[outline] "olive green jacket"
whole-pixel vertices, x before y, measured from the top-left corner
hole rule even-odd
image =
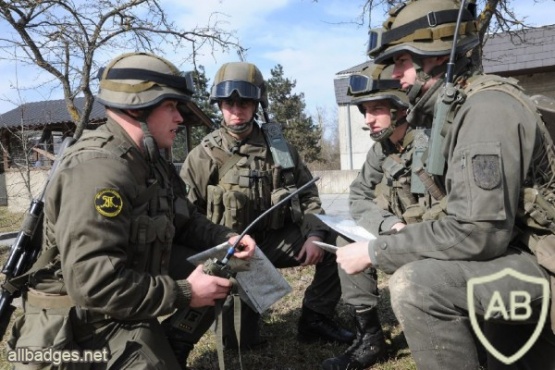
[[[171,165],[161,158],[153,165],[146,161],[142,153],[119,125],[109,119],[107,123],[95,131],[85,133],[82,138],[65,152],[59,169],[51,181],[45,198],[45,248],[57,247],[59,251],[58,262],[35,275],[33,284],[36,289],[52,293],[68,293],[76,306],[124,320],[139,320],[152,318],[170,313],[176,308],[188,305],[190,297],[188,283],[177,284],[168,274],[168,265],[173,244],[197,250],[205,249],[225,241],[231,233],[229,229],[211,223],[187,200],[183,183]]]
[[[410,171],[412,151],[412,140],[407,140],[403,144],[403,151],[401,152],[388,140],[384,142],[375,142],[367,153],[366,159],[360,172],[350,186],[349,201],[350,213],[353,218],[359,225],[364,227],[374,235],[378,235],[381,232],[390,230],[397,223],[406,223],[401,214],[397,214],[389,207],[386,209],[377,203],[377,187],[385,182],[393,181],[384,173],[383,165],[386,159],[391,156],[399,156],[403,163],[407,173],[401,174],[405,177],[410,175]],[[410,126],[405,134],[405,138],[409,138],[411,130]],[[388,203],[392,203],[390,199]]]
[[[513,234],[520,193],[533,162],[543,145],[534,114],[515,98],[503,92],[482,90],[467,98],[458,110],[446,135],[443,148],[446,165],[444,180],[447,201],[446,216],[438,220],[408,225],[397,234],[379,236],[369,243],[369,254],[374,264],[390,274],[403,265],[412,261],[428,258],[444,260],[486,260],[505,254]]]
[[[188,199],[204,213],[207,213],[207,190],[209,185],[219,185],[219,165],[201,143],[191,151],[187,157],[181,170],[180,175],[188,187]],[[269,191],[262,191],[267,198],[274,189],[272,177],[274,162],[263,133],[258,124],[254,123],[251,135],[240,144],[223,128],[207,135],[205,139],[212,135],[219,147],[231,157],[233,147],[241,144],[238,153],[246,158],[252,157],[256,158],[246,166],[267,173],[269,177],[266,184],[270,187]],[[313,185],[299,193],[300,207],[303,217],[299,224],[304,236],[317,235],[323,237],[326,230],[325,225],[312,217],[305,217],[309,214],[324,214],[316,185]],[[298,188],[310,181],[313,177],[294,147],[288,143],[289,150],[295,165],[292,170],[294,185]],[[269,207],[270,199],[265,199],[264,203]],[[288,227],[287,223],[282,227]]]

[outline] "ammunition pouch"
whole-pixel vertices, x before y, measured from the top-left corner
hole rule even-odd
[[[427,211],[422,215],[422,221],[435,221],[440,219],[446,216],[447,214],[448,213],[444,211],[447,209],[447,198],[443,198],[440,202],[437,202],[433,204],[430,208],[425,210]]]
[[[207,190],[207,218],[209,219],[214,223],[219,224],[223,217],[224,212],[223,199],[224,189],[219,186],[215,185],[208,185]]]
[[[375,197],[374,202],[377,204],[380,209],[388,211],[390,210],[390,206],[389,201],[391,195],[390,189],[387,185],[382,182],[382,183],[377,184],[375,190]]]
[[[276,230],[282,228],[284,225],[288,207],[285,205],[274,210],[270,215],[270,221],[269,221],[271,229]],[[271,204],[272,206],[276,204],[290,194],[290,193],[287,189],[283,188],[279,188],[272,191],[271,196]]]
[[[298,223],[302,222],[303,218],[303,213],[301,208],[300,201],[298,194],[291,198],[290,203],[291,218],[294,223]],[[290,171],[282,171],[285,186],[288,192],[292,193],[296,191],[297,189],[294,179],[294,174]]]
[[[56,351],[61,350],[80,350],[75,340],[71,311],[74,310],[73,305],[68,296],[44,295],[39,292],[28,291],[24,293],[23,301],[25,314],[18,318],[13,324],[11,336],[7,344],[12,351],[18,348],[27,348],[31,350],[51,349]]]
[[[405,211],[402,215],[403,220],[408,224],[417,223],[422,221],[422,218],[425,212],[423,208],[423,207],[418,204],[414,204],[409,206],[408,206]]]
[[[129,260],[131,264],[130,267],[136,271],[155,273],[168,273],[166,271],[169,261],[162,261],[162,258],[169,258],[173,237],[175,230],[173,224],[166,215],[159,215],[152,217],[145,215],[141,215],[133,219],[131,224],[129,241],[132,247],[132,256]]]
[[[234,230],[244,230],[250,222],[250,215],[249,208],[250,204],[248,196],[238,191],[228,191],[223,194],[224,215],[222,224]]]
[[[543,195],[541,190],[534,188],[524,188],[521,197],[523,209],[519,209],[518,219],[523,225],[525,231],[520,233],[519,241],[528,247],[537,257],[538,263],[553,274],[555,274],[555,206],[546,199],[553,199],[553,194],[552,190]]]

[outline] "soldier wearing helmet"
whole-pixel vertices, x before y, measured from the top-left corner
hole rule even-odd
[[[283,138],[278,124],[272,123],[259,124],[256,120],[256,114],[259,104],[265,109],[268,104],[264,81],[261,73],[255,65],[243,61],[223,64],[216,74],[210,97],[212,102],[218,104],[223,116],[221,128],[209,134],[188,154],[180,175],[189,187],[188,198],[214,222],[227,225],[239,233],[264,211],[312,179],[312,175],[302,161],[296,149]],[[310,265],[317,265],[313,283],[306,289],[298,331],[299,339],[309,341],[319,340],[343,343],[350,343],[354,335],[341,327],[331,319],[341,295],[339,280],[334,256],[321,250],[314,242],[326,240],[334,244],[335,236],[313,215],[323,213],[317,187],[311,186],[292,199],[290,203],[262,219],[255,227],[253,234],[260,248],[274,265],[279,268]],[[241,328],[241,347],[254,347],[263,342],[258,334],[258,314],[242,304],[244,324]],[[234,333],[225,323],[233,322],[224,316],[224,344],[229,349],[237,346]],[[272,155],[276,151],[280,153],[279,157]]]
[[[50,181],[45,200],[43,254],[49,256],[29,278],[30,283],[24,299],[25,315],[16,323],[9,344],[11,348],[99,350],[105,353],[103,368],[116,369],[131,367],[150,369],[179,369],[184,368],[188,352],[203,333],[182,340],[178,360],[157,318],[182,308],[214,305],[215,301],[226,297],[231,287],[229,280],[204,274],[201,266],[186,265],[184,256],[192,254],[200,246],[215,245],[225,241],[234,242],[237,236],[231,229],[211,223],[187,200],[185,187],[172,165],[159,155],[158,149],[171,148],[177,127],[183,120],[180,109],[192,108],[193,85],[187,75],[183,75],[167,60],[147,53],[131,53],[119,56],[100,72],[100,89],[98,100],[106,107],[107,123],[95,130],[87,132],[64,153],[57,171]],[[235,255],[240,258],[248,258],[254,254],[255,242],[248,236],[240,242],[246,247]],[[50,363],[35,363],[33,368],[50,368]],[[206,331],[212,320],[202,324]]]
[[[540,216],[549,212],[542,203],[522,195],[530,192],[549,199],[554,159],[550,154],[541,117],[515,80],[481,73],[465,55],[477,42],[473,7],[460,9],[461,21],[457,23],[460,3],[452,0],[418,0],[409,2],[394,10],[382,29],[372,31],[369,52],[376,62],[394,64],[393,76],[409,94],[411,104],[408,120],[412,126],[431,125],[431,142],[424,160],[424,170],[435,179],[435,184],[445,190],[443,217],[408,225],[398,232],[379,235],[368,243],[354,243],[340,248],[336,259],[347,274],[355,274],[373,266],[393,275],[389,281],[392,307],[401,325],[418,369],[476,369],[480,367],[480,344],[476,338],[487,338],[487,368],[500,368],[510,364],[512,368],[555,368],[554,337],[549,327],[539,328],[541,336],[527,352],[521,352],[535,327],[544,323],[537,319],[548,296],[539,286],[509,277],[494,279],[477,288],[470,281],[474,278],[485,278],[511,271],[546,282],[549,276],[530,251],[535,250],[541,255],[554,247],[545,241],[546,231],[536,227]],[[492,306],[514,309],[511,300],[515,291],[527,293],[528,320],[499,320],[508,317],[504,309],[493,313]],[[437,152],[444,161],[435,163]]]

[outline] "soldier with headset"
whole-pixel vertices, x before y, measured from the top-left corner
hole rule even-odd
[[[549,295],[544,288],[549,277],[548,268],[554,273],[553,262],[545,256],[554,255],[553,230],[552,206],[545,199],[552,199],[554,166],[553,145],[537,112],[515,80],[482,74],[466,54],[479,44],[474,4],[459,9],[460,2],[452,0],[417,0],[408,2],[392,10],[382,29],[370,31],[369,53],[375,62],[394,66],[393,75],[407,92],[411,105],[407,121],[414,126],[431,125],[430,144],[424,157],[424,169],[445,193],[442,217],[408,225],[396,232],[383,233],[368,243],[353,243],[338,249],[337,261],[347,274],[355,274],[373,266],[393,275],[389,281],[392,307],[401,325],[417,366],[421,369],[477,369],[480,365],[477,341],[479,330],[483,330],[492,346],[508,357],[524,347],[538,323]],[[540,369],[555,368],[554,337],[549,325],[539,328],[542,334],[524,356],[508,362],[494,352],[488,352],[488,368],[517,368]],[[527,293],[527,320],[506,322],[502,319],[509,315],[499,307],[511,308],[515,291]],[[493,275],[506,276],[480,285],[469,294],[470,279]],[[504,275],[507,271],[543,282],[532,284]],[[491,310],[492,299],[497,309]]]
[[[171,148],[184,111],[191,113],[193,87],[191,75],[179,72],[176,67],[165,59],[146,53],[131,53],[118,56],[99,73],[100,91],[96,99],[106,107],[107,123],[95,130],[87,132],[64,153],[57,171],[48,186],[45,201],[43,254],[52,256],[29,279],[29,288],[24,294],[23,303],[25,314],[15,322],[9,344],[12,349],[25,347],[32,350],[101,350],[107,352],[106,363],[65,363],[61,367],[83,369],[93,368],[115,369],[134,368],[176,370],[184,368],[188,353],[203,331],[187,338],[181,337],[179,360],[175,356],[158,317],[171,314],[174,310],[191,307],[211,306],[228,295],[231,285],[230,280],[205,274],[200,265],[196,268],[185,261],[186,256],[226,241],[233,243],[238,236],[229,228],[209,222],[187,199],[185,186],[173,166],[161,156],[159,150]],[[241,241],[242,251],[236,251],[235,256],[244,259],[253,256],[256,242],[246,235]],[[42,362],[14,365],[18,369],[52,368],[55,364]],[[207,316],[207,322],[200,326],[206,331],[214,319]]]
[[[254,64],[243,62],[233,62],[222,65],[216,73],[210,96],[211,103],[217,103],[223,115],[223,120],[220,128],[206,136],[198,146],[193,149],[186,159],[180,175],[188,186],[188,197],[196,205],[214,222],[225,225],[239,232],[264,211],[312,179],[312,175],[302,161],[296,149],[283,138],[279,124],[267,122],[259,125],[255,117],[260,104],[264,110],[268,105],[264,79],[259,69]],[[335,235],[313,215],[323,213],[317,187],[313,185],[294,197],[287,205],[280,208],[259,222],[252,233],[260,248],[277,268],[315,265],[314,279],[306,291],[298,327],[299,340],[312,341],[319,340],[343,343],[351,343],[353,334],[339,326],[332,318],[341,294],[335,256],[320,249],[313,241],[333,241]],[[259,345],[258,325],[252,325],[260,316],[246,305],[242,305],[243,321],[250,324],[241,326],[241,347],[253,347]],[[235,335],[229,325],[224,325],[224,345],[229,349],[237,346]],[[224,322],[233,322],[230,317],[224,317]]]

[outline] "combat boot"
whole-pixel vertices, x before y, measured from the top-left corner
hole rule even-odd
[[[330,318],[325,315],[321,314],[303,306],[301,316],[298,325],[298,340],[307,343],[319,341],[326,342],[333,342],[343,344],[350,344],[356,336],[353,333],[341,327]]]
[[[326,359],[322,364],[322,370],[362,370],[367,368],[384,359],[386,354],[386,346],[382,329],[379,320],[378,313],[376,308],[366,308],[358,307],[355,311],[356,338],[351,346],[341,355],[337,357]]]

